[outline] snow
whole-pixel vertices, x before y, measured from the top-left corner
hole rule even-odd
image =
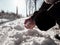
[[[0,19],[0,22],[6,21],[10,21],[7,19]]]
[[[59,41],[60,43],[60,41],[54,38],[54,35],[58,33],[59,32],[60,34],[59,30],[55,31],[57,30],[54,28],[59,26],[57,25],[53,27],[47,31],[41,31],[36,27],[33,29],[26,29],[24,26],[24,22],[26,18],[20,18],[22,19],[18,19],[10,22],[5,23],[1,25],[0,26],[0,45],[60,45]]]

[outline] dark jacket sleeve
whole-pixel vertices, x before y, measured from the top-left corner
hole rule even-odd
[[[34,19],[38,16],[38,12],[39,14],[44,12],[47,11],[47,10],[50,6],[52,4],[46,4],[44,1],[43,3],[39,10],[34,12],[32,16],[31,15],[31,19],[36,20]]]

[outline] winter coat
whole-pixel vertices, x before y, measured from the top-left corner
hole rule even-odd
[[[46,31],[54,26],[55,26],[56,22],[60,25],[60,1],[57,2],[53,4],[46,4],[44,1],[40,9],[39,10],[34,12],[33,16],[31,16],[31,20],[32,18],[35,22],[37,26],[40,30]]]

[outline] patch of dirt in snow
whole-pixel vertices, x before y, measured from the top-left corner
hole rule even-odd
[[[41,31],[36,27],[33,29],[26,29],[24,26],[24,24],[25,18],[21,19],[17,19],[17,20],[6,23],[0,26],[0,45],[60,45],[59,43],[60,41],[54,38],[54,35],[57,33],[59,32],[55,30],[54,27],[50,29],[51,30],[44,32],[45,31]]]

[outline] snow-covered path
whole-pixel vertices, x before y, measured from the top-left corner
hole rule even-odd
[[[2,25],[0,25],[0,45],[60,45],[59,43],[60,41],[54,38],[54,36],[58,31],[60,33],[57,29],[57,31],[54,29],[56,26],[45,32],[44,31],[40,31],[36,26],[35,28],[30,30],[31,29],[26,29],[24,26],[24,24],[25,18],[21,18],[23,19],[18,19],[14,21],[9,22]]]

